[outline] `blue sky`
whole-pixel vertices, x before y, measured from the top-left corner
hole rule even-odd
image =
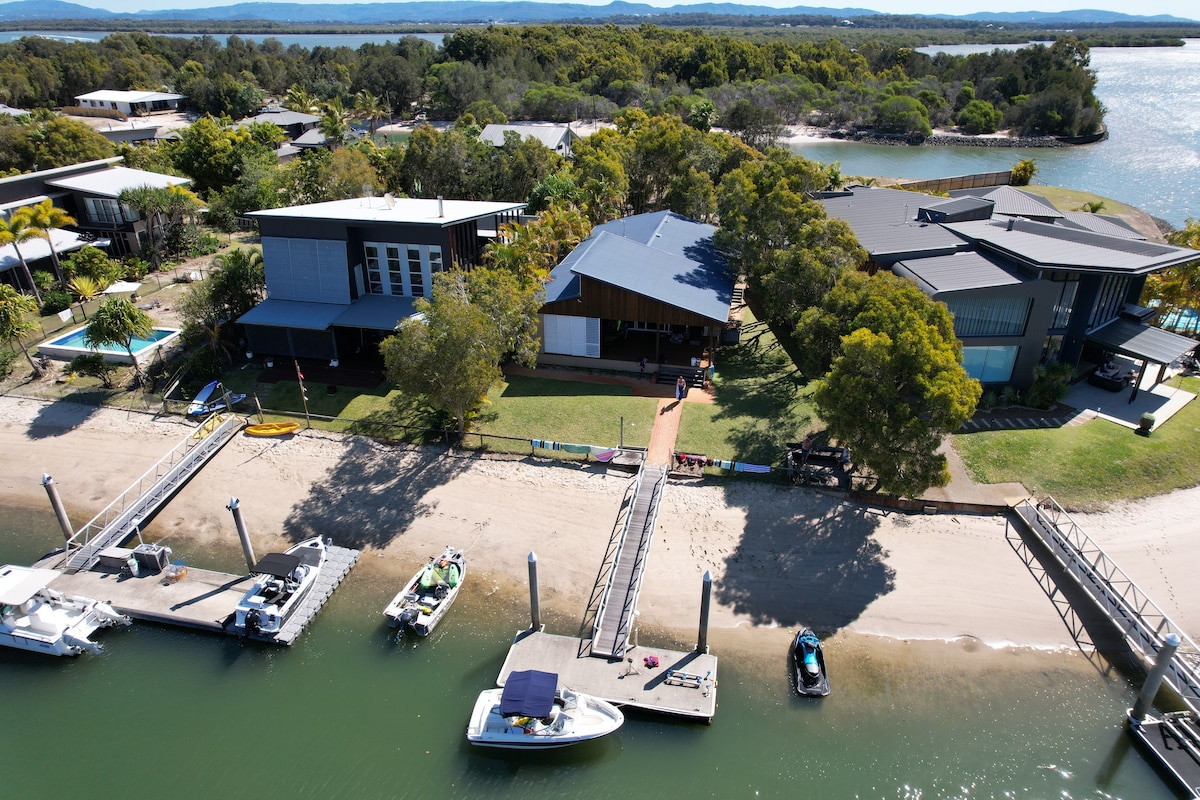
[[[1037,10],[1045,12],[1085,9],[1108,10],[1140,15],[1170,14],[1185,19],[1200,19],[1200,9],[1194,0],[1141,0],[1134,2],[1127,0],[1008,0],[1003,10]],[[884,13],[952,14],[957,15],[996,9],[998,5],[992,0],[864,0],[860,2],[822,2],[818,0],[761,0],[761,2],[741,3],[777,7],[792,7],[863,8]],[[242,0],[113,0],[103,3],[96,0],[72,0],[88,7],[103,7],[116,12],[234,5]],[[691,3],[668,0],[633,0],[657,6],[687,5]],[[566,0],[587,5],[607,5],[610,0]],[[363,0],[288,0],[292,2],[363,2]]]

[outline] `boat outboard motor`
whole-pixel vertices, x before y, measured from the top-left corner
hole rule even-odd
[[[257,609],[250,609],[245,616],[245,626],[247,633],[258,633],[260,626],[260,611]]]
[[[405,628],[411,626],[415,621],[417,617],[417,611],[412,608],[406,608],[401,614],[399,621],[400,628]]]

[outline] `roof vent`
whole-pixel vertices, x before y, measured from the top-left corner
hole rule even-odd
[[[1015,226],[1016,219],[1011,217],[1010,217],[1007,223],[1006,230],[1009,231],[1013,231]]]
[[[438,207],[438,217],[443,218],[444,216],[443,199],[442,195],[437,197]]]

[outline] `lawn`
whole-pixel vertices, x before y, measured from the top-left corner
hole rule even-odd
[[[1098,418],[1083,425],[1047,430],[995,431],[955,435],[954,443],[974,481],[986,483],[1017,481],[1039,495],[1049,494],[1070,510],[1096,510],[1116,500],[1142,498],[1196,485],[1200,477],[1200,402],[1191,402],[1148,437],[1136,436],[1132,430]],[[1184,378],[1181,388],[1192,393],[1200,392],[1200,378]]]
[[[621,442],[622,423],[624,417],[624,444],[632,446],[647,447],[656,415],[657,399],[631,396],[627,386],[533,377],[511,376],[490,391],[488,401],[471,427],[472,432],[523,439],[536,438],[563,442],[614,447]],[[485,446],[492,450],[501,444],[489,439]]]
[[[792,360],[787,351],[765,323],[757,322],[747,308],[743,322],[742,339],[739,345],[723,347],[718,351],[714,387],[715,404],[685,403],[675,450],[718,459],[770,465],[781,463],[787,442],[801,440],[807,431],[820,429],[811,398],[795,372]]]

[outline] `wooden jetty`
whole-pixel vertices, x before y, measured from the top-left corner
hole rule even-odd
[[[706,653],[674,651],[656,647],[638,646],[628,651],[624,659],[608,660],[592,657],[586,640],[527,630],[517,634],[498,676],[497,685],[502,686],[513,671],[535,669],[558,673],[560,684],[619,705],[709,722],[713,719],[716,710],[717,658]],[[648,657],[657,659],[658,666],[652,669],[645,664]]]
[[[189,567],[181,579],[171,581],[162,573],[143,573],[135,577],[127,571],[96,569],[63,574],[54,581],[53,587],[68,594],[104,599],[120,612],[138,620],[233,634],[232,622],[236,606],[254,583],[250,575],[236,575]],[[257,635],[249,638],[291,646],[357,562],[360,551],[330,545],[325,564],[318,579],[280,631],[273,635]]]

